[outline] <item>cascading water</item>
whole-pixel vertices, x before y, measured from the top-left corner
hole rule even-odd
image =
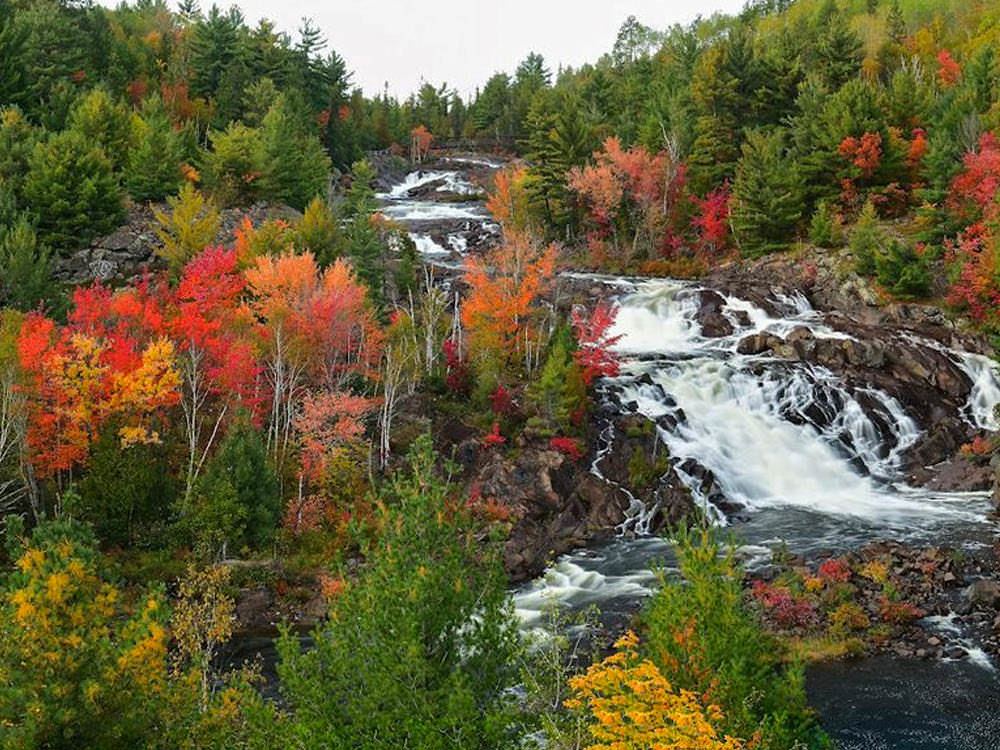
[[[616,347],[626,361],[619,376],[602,382],[601,396],[621,412],[640,414],[657,423],[657,434],[671,456],[678,474],[713,519],[724,520],[713,506],[715,496],[742,507],[739,534],[759,561],[766,559],[767,545],[783,542],[794,551],[807,555],[823,550],[854,548],[886,536],[913,543],[950,541],[971,546],[987,543],[990,530],[987,494],[934,492],[905,486],[899,472],[902,453],[920,437],[920,429],[896,400],[872,387],[846,385],[833,373],[815,365],[736,353],[739,340],[752,333],[784,335],[804,326],[817,338],[848,338],[825,324],[803,296],[775,296],[775,304],[786,313],[779,318],[746,301],[728,297],[723,312],[734,325],[734,334],[719,338],[703,337],[696,317],[700,303],[697,288],[685,283],[667,280],[629,283],[622,297],[613,334],[621,337]],[[950,353],[975,383],[968,408],[970,422],[987,426],[1000,397],[996,369],[987,358],[960,352]],[[644,569],[666,550],[646,545],[625,553],[634,542],[624,538],[612,544],[616,558],[631,557],[636,570]],[[514,598],[522,611],[522,595],[534,602],[545,598],[546,576]],[[555,571],[571,569],[579,560],[574,554],[557,563]],[[560,600],[565,583],[553,583],[549,596]],[[590,598],[575,590],[567,605]],[[632,508],[629,516],[639,518],[650,509]],[[599,473],[602,454],[599,450],[593,471]],[[582,588],[588,583],[583,576],[573,584]],[[705,474],[713,478],[706,492]]]

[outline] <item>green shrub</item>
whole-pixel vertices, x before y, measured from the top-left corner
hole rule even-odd
[[[926,253],[918,253],[915,248],[895,240],[890,242],[885,251],[876,255],[874,263],[878,282],[896,297],[910,299],[926,297],[929,293],[931,280],[929,259]]]
[[[281,689],[292,711],[288,746],[367,750],[408,747],[434,749],[516,747],[513,710],[507,692],[516,683],[519,640],[516,622],[507,597],[498,544],[474,533],[475,524],[462,503],[452,503],[454,488],[439,478],[430,438],[424,436],[410,453],[410,468],[391,479],[382,494],[380,536],[367,551],[367,568],[332,599],[329,622],[315,632],[315,647],[304,652],[290,631],[279,641]]]
[[[884,235],[878,226],[875,208],[873,203],[869,201],[865,205],[851,234],[849,244],[850,249],[855,259],[856,271],[862,275],[870,275],[875,272],[875,259],[881,251],[885,241]]]
[[[733,546],[724,553],[714,531],[680,529],[675,539],[682,581],[662,577],[663,586],[643,615],[648,634],[645,651],[675,687],[706,695],[723,709],[725,719],[721,728],[728,735],[749,737],[760,732],[760,747],[781,750],[797,748],[831,748],[831,743],[816,721],[806,702],[803,667],[783,662],[788,651],[781,642],[767,632],[745,602],[740,567],[735,563]]]
[[[843,241],[843,234],[839,219],[834,211],[827,202],[821,202],[814,213],[810,223],[809,237],[811,242],[819,247],[826,248],[838,247]]]

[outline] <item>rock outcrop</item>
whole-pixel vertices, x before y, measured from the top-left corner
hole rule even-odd
[[[113,284],[135,281],[150,272],[166,267],[156,253],[163,246],[156,234],[154,210],[169,211],[167,204],[129,204],[126,222],[113,233],[96,239],[86,248],[58,261],[54,275],[56,279],[66,284],[85,285],[95,281]],[[287,205],[259,203],[247,208],[228,209],[222,212],[220,230],[215,239],[216,244],[231,246],[235,241],[235,231],[247,216],[255,226],[267,220],[278,219],[292,223],[302,216],[299,212]]]

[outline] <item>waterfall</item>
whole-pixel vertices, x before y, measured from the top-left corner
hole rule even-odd
[[[981,507],[970,508],[964,497],[915,491],[902,487],[899,469],[902,455],[921,435],[917,425],[894,398],[871,387],[848,389],[833,372],[811,364],[735,353],[739,340],[749,333],[765,332],[781,335],[804,325],[818,338],[844,337],[826,326],[802,295],[774,297],[789,315],[778,319],[745,300],[727,297],[725,312],[735,323],[739,312],[744,321],[731,336],[713,339],[703,337],[696,319],[699,303],[697,289],[679,281],[645,282],[623,298],[613,333],[621,336],[617,351],[631,359],[620,376],[604,385],[620,407],[656,421],[669,414],[671,428],[657,430],[677,466],[693,462],[710,471],[725,499],[752,511],[770,507],[795,507],[829,515],[854,516],[889,527],[905,527],[941,520],[977,521],[983,517]],[[1000,398],[996,366],[985,357],[956,352],[974,383],[970,409],[978,424],[986,424]],[[697,478],[680,472],[702,504],[709,505]]]

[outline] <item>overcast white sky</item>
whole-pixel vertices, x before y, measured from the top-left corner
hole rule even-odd
[[[437,85],[445,82],[467,95],[496,71],[511,72],[530,51],[541,52],[554,72],[559,63],[575,66],[595,59],[612,48],[619,25],[631,14],[647,25],[659,29],[717,11],[734,12],[743,8],[744,0],[432,0],[242,0],[238,3],[252,25],[263,16],[272,19],[281,30],[295,32],[304,16],[312,18],[327,39],[354,71],[354,82],[368,94],[379,93],[387,80],[392,93],[404,96],[417,89],[423,79]],[[201,0],[202,10],[208,10],[213,0]],[[216,0],[220,7],[229,7],[229,0]],[[111,6],[115,0],[101,0]]]

